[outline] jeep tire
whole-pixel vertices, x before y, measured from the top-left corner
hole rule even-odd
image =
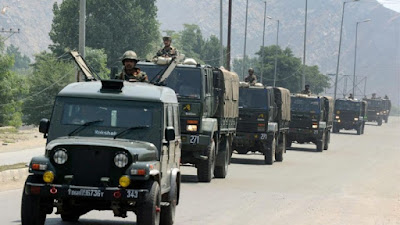
[[[144,200],[143,204],[139,205],[137,211],[137,225],[159,225],[160,223],[160,213],[161,207],[160,209],[161,201],[161,194],[160,187],[157,181],[152,181],[149,186],[150,188]]]
[[[38,179],[32,175],[29,175],[25,183],[22,196],[21,209],[21,224],[24,225],[44,225],[45,223],[46,217],[46,213],[42,207],[41,206],[41,199],[39,196],[28,194],[27,193],[25,189],[27,188],[26,185],[27,182],[33,182],[37,181],[38,183]]]
[[[215,144],[214,140],[212,140],[207,149],[207,160],[200,161],[197,166],[197,171],[198,181],[201,182],[210,182],[214,175],[215,161]]]
[[[177,203],[178,185],[177,183],[174,188],[175,188],[174,192],[172,192],[176,194],[172,197],[168,203],[170,203],[166,206],[162,206],[161,208],[160,221],[160,225],[174,225],[176,207]]]

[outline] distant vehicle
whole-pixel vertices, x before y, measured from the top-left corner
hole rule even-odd
[[[238,113],[239,93],[239,77],[234,73],[221,68],[215,68],[210,66],[197,64],[193,59],[186,59],[182,64],[178,64],[163,84],[171,88],[176,92],[180,106],[180,123],[182,135],[182,155],[181,162],[195,165],[197,169],[197,177],[200,182],[210,182],[213,177],[220,178],[226,178],[228,171],[228,167],[232,152],[232,140],[236,133],[236,129]],[[167,68],[163,63],[165,61],[159,58],[156,63],[150,62],[143,62],[138,64],[142,71],[146,72],[150,80],[154,79]]]
[[[50,120],[42,119],[38,130],[47,137],[45,156],[33,157],[28,167],[30,174],[26,180],[22,197],[21,216],[22,225],[34,224],[43,225],[47,214],[51,214],[55,206],[63,221],[77,222],[80,216],[92,210],[112,210],[116,217],[127,217],[127,211],[136,212],[138,225],[174,224],[175,209],[179,202],[181,177],[180,172],[180,146],[179,107],[176,95],[172,89],[139,82],[131,83],[120,80],[99,81],[72,83],[67,86],[57,95]]]
[[[286,151],[286,136],[288,131],[290,119],[290,91],[284,88],[274,87],[266,87],[259,83],[250,87],[248,83],[242,82],[239,91],[240,95],[239,100],[239,118],[237,131],[237,135],[234,140],[234,149],[240,154],[245,154],[249,152],[260,152],[264,154],[264,158],[265,164],[272,165],[274,161],[283,161],[283,155]]]
[[[391,101],[388,99],[383,99],[383,110],[382,112],[383,116],[383,120],[386,122],[384,123],[388,123],[388,121],[391,109]]]
[[[384,109],[383,100],[381,99],[366,99],[367,103],[367,121],[370,122],[377,122],[377,126],[381,126],[383,121],[384,115]]]
[[[334,116],[334,120],[332,132],[337,133],[341,130],[339,129],[352,130],[352,129],[356,130],[358,135],[362,134],[364,133],[365,123],[367,119],[367,103],[366,101],[347,99],[337,99],[335,102]]]
[[[310,96],[301,94],[297,94],[291,96],[291,119],[289,132],[287,140],[290,147],[293,141],[301,144],[310,142],[315,144],[317,152],[321,152],[324,150],[328,150],[330,139],[330,133],[333,122],[333,100],[331,97],[323,96]]]

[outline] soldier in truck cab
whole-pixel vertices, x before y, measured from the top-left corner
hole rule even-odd
[[[247,82],[252,86],[254,86],[257,82],[257,78],[255,74],[254,76],[254,70],[253,68],[249,68],[248,72],[248,76],[245,77],[245,82]]]
[[[301,91],[301,94],[306,94],[310,96],[311,94],[310,86],[311,85],[307,84],[305,85],[305,89]]]
[[[148,82],[148,78],[146,74],[146,73],[141,71],[140,68],[136,67],[138,60],[136,53],[133,51],[129,50],[124,53],[122,57],[122,64],[125,66],[119,76],[119,79],[128,81],[133,82],[139,81],[140,82]]]
[[[177,52],[176,48],[175,48],[171,46],[172,40],[173,39],[169,36],[164,36],[163,39],[164,47],[159,50],[156,55],[157,58],[158,56],[165,57],[172,57],[177,56],[178,52]]]

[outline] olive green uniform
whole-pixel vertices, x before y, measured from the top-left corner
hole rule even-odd
[[[141,71],[140,70],[139,68],[135,67],[134,70],[134,72],[130,74],[127,74],[125,68],[122,71],[119,76],[119,79],[129,81],[135,82],[134,81],[144,82],[148,82],[148,77],[146,73]]]
[[[302,89],[301,94],[304,94],[311,95],[311,91],[309,90],[303,90]]]
[[[247,82],[254,86],[255,84],[256,82],[257,84],[257,79],[256,75],[252,74],[251,76],[250,74],[245,78],[245,82]]]
[[[167,47],[165,47],[160,49],[157,53],[156,56],[171,57],[177,56],[178,51],[177,53],[177,49],[171,46]]]

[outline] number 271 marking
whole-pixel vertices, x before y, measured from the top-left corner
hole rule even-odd
[[[190,144],[198,144],[199,142],[199,136],[192,135],[191,137],[190,135],[190,141],[189,139]]]

